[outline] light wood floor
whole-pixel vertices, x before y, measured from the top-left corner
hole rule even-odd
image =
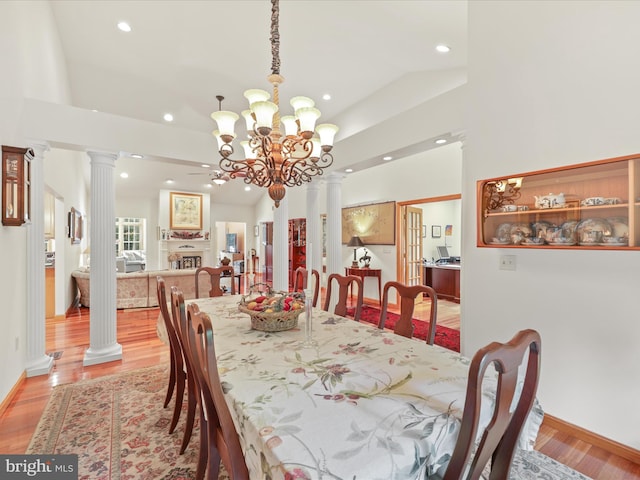
[[[24,453],[54,386],[157,364],[169,361],[169,348],[157,338],[156,331],[158,308],[146,309],[118,310],[117,340],[123,347],[123,360],[86,367],[82,365],[84,353],[89,344],[89,309],[78,308],[69,312],[65,319],[47,321],[46,352],[62,352],[62,356],[54,362],[54,368],[50,375],[28,378],[19,384],[12,399],[0,417],[0,454],[19,454]],[[542,424],[536,448],[548,455],[595,479],[609,480],[614,479],[627,480],[640,479],[640,466],[622,458],[610,454],[601,448],[586,443],[566,433]],[[458,305],[439,302],[439,312],[450,328],[456,328],[456,312]]]

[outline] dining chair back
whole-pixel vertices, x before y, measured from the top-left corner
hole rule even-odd
[[[435,337],[437,312],[437,295],[434,289],[425,285],[418,285],[408,286],[396,281],[389,281],[384,286],[382,303],[379,323],[378,328],[383,329],[386,322],[390,290],[395,288],[400,299],[400,312],[399,317],[394,327],[394,333],[410,338],[413,338],[414,325],[412,320],[416,299],[425,294],[429,297],[430,301],[429,327],[426,339],[428,344],[433,345]]]
[[[186,368],[188,397],[187,398],[187,416],[183,438],[179,454],[183,454],[187,447],[192,435],[195,418],[196,409],[200,404],[199,415],[201,425],[205,424],[206,420],[201,403],[201,389],[198,383],[194,368],[194,364],[189,345],[187,318],[185,307],[184,295],[181,290],[174,286],[171,286],[171,299],[174,327],[178,338]],[[201,480],[204,476],[207,460],[206,453],[206,448],[201,447],[197,466],[196,479]],[[206,428],[200,428],[200,445],[206,445]]]
[[[218,370],[214,342],[214,335],[210,317],[205,312],[200,312],[197,304],[190,304],[187,308],[187,314],[189,334],[189,343],[197,377],[202,390],[202,397],[207,419],[208,478],[217,479],[221,461],[232,480],[239,480],[250,479],[234,423],[224,396]]]
[[[168,388],[163,407],[167,407],[175,389],[176,397],[173,414],[169,429],[170,435],[177,425],[182,409],[186,380],[186,374],[182,351],[167,303],[166,290],[166,285],[163,276],[157,276],[157,294],[159,307],[169,342],[170,352],[170,374]]]
[[[471,361],[461,427],[454,451],[443,476],[443,480],[458,480],[463,478],[473,480],[480,478],[483,470],[491,459],[490,480],[507,480],[516,449],[519,436],[535,400],[539,376],[541,338],[537,331],[529,329],[518,332],[508,343],[494,342],[478,350]],[[486,392],[482,390],[487,369],[490,365],[494,366],[498,376],[492,417],[487,426],[480,430],[479,423],[481,400],[487,401]],[[526,360],[526,368],[519,379],[519,370]]]
[[[328,311],[331,304],[331,300],[334,282],[338,287],[337,300],[334,311],[334,314],[341,316],[347,316],[348,309],[347,304],[349,288],[353,291],[354,284],[357,288],[357,298],[354,313],[354,320],[359,321],[363,303],[363,282],[360,277],[349,275],[345,276],[335,273],[329,275],[327,282],[326,295],[324,303],[323,310]]]
[[[302,267],[298,267],[294,272],[293,285],[293,291],[296,292],[302,291],[307,288],[308,278],[308,272],[306,268]],[[316,308],[319,295],[320,285],[320,275],[318,271],[312,268],[312,275],[315,279],[313,290],[313,299],[312,304]]]
[[[209,297],[223,296],[224,292],[221,285],[221,277],[227,277],[231,279],[230,284],[230,291],[232,295],[236,293],[234,281],[235,272],[233,267],[229,265],[225,266],[217,267],[201,267],[195,270],[195,297],[200,299],[206,295],[202,291],[202,297],[200,293],[201,288],[200,281],[200,274],[203,272],[209,275],[210,285],[210,289],[208,293]]]

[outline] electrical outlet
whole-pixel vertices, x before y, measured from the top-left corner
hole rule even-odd
[[[499,269],[502,270],[506,270],[515,271],[516,269],[516,256],[514,255],[501,255],[499,261]]]

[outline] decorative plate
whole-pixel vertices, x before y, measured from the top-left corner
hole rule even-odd
[[[563,223],[561,227],[562,233],[562,238],[569,239],[574,242],[577,241],[577,237],[576,228],[578,224],[578,221],[568,221]]]
[[[532,224],[532,225],[534,232],[534,236],[539,238],[540,237],[544,238],[545,236],[546,238],[546,233],[548,228],[551,227],[556,226],[550,222],[546,221],[539,221]]]
[[[498,226],[495,233],[495,237],[497,238],[498,242],[503,242],[510,243],[510,236],[511,224],[509,223],[503,223]]]
[[[524,237],[533,237],[533,229],[530,223],[516,223],[511,225],[510,231],[510,235],[518,234]]]
[[[611,236],[613,230],[610,223],[606,219],[600,218],[593,218],[589,219],[585,219],[577,224],[576,229],[577,238],[581,246],[582,245],[594,245],[601,242],[601,238],[604,237]]]
[[[613,237],[621,237],[628,238],[629,234],[628,219],[627,217],[610,217],[612,218],[607,218],[607,220],[613,229],[612,234]]]

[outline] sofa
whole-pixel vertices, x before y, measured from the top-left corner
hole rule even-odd
[[[146,264],[146,252],[139,250],[131,250],[127,251],[123,251],[122,256],[116,257],[116,268],[119,273],[130,273],[145,270]]]
[[[116,274],[117,289],[116,298],[116,308],[120,309],[154,307],[158,306],[157,293],[157,276],[163,276],[168,290],[167,295],[170,295],[170,287],[175,286],[182,291],[185,299],[195,299],[195,269],[179,269],[175,270],[143,271],[137,272]],[[81,306],[90,307],[90,272],[82,270],[74,270],[71,275],[75,280],[79,293],[79,302]],[[210,288],[210,281],[208,275],[201,275],[199,281],[200,291],[208,292]],[[232,280],[228,277],[227,282]]]

